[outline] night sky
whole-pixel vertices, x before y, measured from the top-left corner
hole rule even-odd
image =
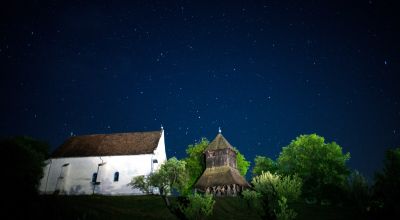
[[[104,0],[93,3],[86,1],[41,1],[17,2],[7,6],[3,4],[0,10],[0,95],[1,99],[0,136],[27,135],[50,142],[53,150],[71,135],[159,130],[162,123],[166,133],[167,156],[183,158],[187,145],[206,137],[213,140],[220,125],[223,135],[251,161],[259,154],[275,159],[284,146],[301,134],[316,133],[325,137],[328,142],[335,141],[352,155],[348,165],[371,178],[374,172],[381,169],[385,149],[400,147],[400,75],[400,30],[398,9],[393,2],[367,0],[349,3],[318,1],[225,1],[196,2],[182,1],[137,1],[126,5]]]

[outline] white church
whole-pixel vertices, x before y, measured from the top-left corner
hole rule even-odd
[[[107,134],[97,134],[71,137],[54,152],[51,159],[47,160],[44,169],[44,176],[41,181],[39,189],[40,193],[45,194],[60,194],[69,195],[92,194],[117,195],[122,195],[143,194],[137,189],[133,189],[128,185],[134,176],[147,175],[157,170],[167,159],[166,156],[164,136],[164,131],[161,127],[161,131],[142,132]]]

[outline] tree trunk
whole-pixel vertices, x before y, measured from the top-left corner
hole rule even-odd
[[[187,220],[187,219],[184,214],[179,207],[173,207],[170,201],[169,200],[168,196],[163,192],[165,191],[160,188],[160,195],[162,198],[164,202],[171,214],[172,214],[179,219],[183,220]]]

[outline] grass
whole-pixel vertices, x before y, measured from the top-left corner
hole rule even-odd
[[[32,219],[35,217],[43,219],[138,219],[176,219],[168,210],[160,197],[156,196],[97,196],[40,196],[30,208],[30,212],[28,216]],[[298,214],[298,219],[357,219],[357,213],[350,208],[344,207],[309,205],[302,203],[296,203],[291,205]],[[243,219],[247,220],[254,219],[260,219],[240,198],[228,197],[226,198],[216,198],[213,214],[210,219],[220,220],[235,219]]]

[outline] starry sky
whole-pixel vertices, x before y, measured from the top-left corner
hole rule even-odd
[[[325,137],[328,142],[335,141],[352,155],[348,165],[370,177],[381,168],[385,149],[400,147],[400,117],[399,74],[400,42],[399,17],[394,2],[367,0],[342,3],[338,1],[236,1],[131,1],[122,3],[113,1],[16,1],[0,10],[0,95],[2,102],[0,113],[0,136],[27,135],[50,142],[53,150],[71,135],[158,130],[161,124],[165,127],[167,155],[183,158],[187,145],[204,138],[213,139],[221,126],[223,135],[251,161],[258,155],[264,155],[275,159],[284,146],[301,134],[316,133]]]

